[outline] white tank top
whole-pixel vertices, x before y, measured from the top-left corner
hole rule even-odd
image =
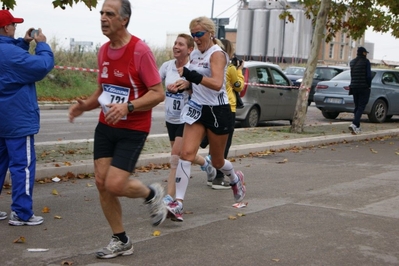
[[[189,97],[189,93],[185,91],[181,93],[174,93],[176,94],[171,93],[166,90],[165,105],[165,121],[169,123],[176,124],[182,124],[185,122],[181,118],[181,112],[184,106],[187,102]],[[170,84],[174,83],[181,78],[177,71],[175,61],[177,60],[173,59],[162,64],[159,70],[159,75],[160,73],[161,78],[165,83],[165,88]],[[189,67],[189,61],[184,67]]]
[[[226,58],[226,65],[224,69],[224,80],[221,90],[217,91],[210,89],[201,84],[195,85],[197,84],[192,83],[192,87],[193,91],[191,96],[191,100],[201,105],[208,105],[213,106],[224,105],[229,104],[225,85],[226,81],[226,71],[229,60],[228,61],[228,56],[218,45],[214,45],[203,53],[197,49],[192,52],[190,56],[190,64],[189,69],[194,70],[206,77],[211,77],[211,72],[210,57],[214,52],[221,51],[225,54]]]

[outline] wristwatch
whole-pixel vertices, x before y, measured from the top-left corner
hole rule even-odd
[[[134,105],[129,101],[127,104],[128,109],[129,113],[133,112],[134,110]]]

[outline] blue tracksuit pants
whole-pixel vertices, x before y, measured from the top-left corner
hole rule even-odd
[[[11,210],[16,212],[19,218],[25,221],[29,220],[33,213],[32,207],[33,203],[32,196],[35,179],[36,163],[36,156],[34,146],[34,135],[16,138],[0,138],[0,194],[4,183],[7,170],[9,169],[11,175],[12,191],[12,201]]]

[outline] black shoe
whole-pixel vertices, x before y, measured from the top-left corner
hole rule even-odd
[[[218,178],[217,176],[212,182],[212,189],[219,190],[231,189],[230,182],[224,179],[224,177]]]

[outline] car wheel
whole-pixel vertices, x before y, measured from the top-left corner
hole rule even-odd
[[[384,100],[379,99],[374,102],[374,103],[370,113],[368,116],[369,120],[374,123],[381,123],[386,121],[387,115],[387,106]]]
[[[329,119],[333,119],[337,118],[340,113],[338,112],[330,112],[322,111],[322,114],[325,118]]]
[[[257,107],[252,107],[249,111],[245,119],[245,120],[242,121],[242,126],[245,127],[255,127],[258,125],[259,119],[259,111]]]

